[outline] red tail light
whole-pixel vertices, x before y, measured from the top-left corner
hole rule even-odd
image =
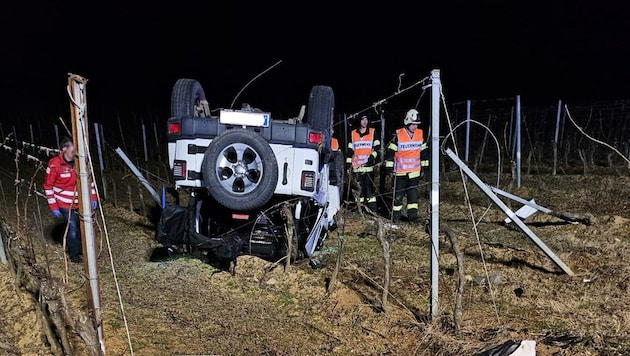
[[[179,123],[169,123],[168,128],[168,133],[171,134],[177,135],[181,133],[181,124]]]
[[[316,144],[317,144],[321,143],[322,139],[322,134],[317,132],[309,132],[309,143]]]
[[[173,175],[175,180],[185,180],[186,178],[187,171],[186,170],[186,161],[180,160],[176,160],[174,161],[173,170]]]
[[[313,171],[303,171],[301,177],[301,190],[312,192],[315,190],[315,172]]]
[[[249,219],[249,215],[245,214],[232,214],[232,219],[239,220],[247,220]]]

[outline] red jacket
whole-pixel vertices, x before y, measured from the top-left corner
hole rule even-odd
[[[61,154],[54,157],[49,160],[43,187],[48,201],[51,212],[60,208],[78,208],[78,194],[76,190],[76,180],[77,176],[75,171],[72,166],[66,162]],[[91,198],[94,203],[97,199],[93,181],[91,184]]]

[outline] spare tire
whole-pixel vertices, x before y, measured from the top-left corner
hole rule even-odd
[[[237,210],[252,210],[262,207],[273,197],[278,179],[278,167],[274,152],[263,137],[251,131],[240,129],[231,129],[218,136],[211,142],[204,155],[202,166],[202,174],[209,193],[218,203],[230,209]]]
[[[334,93],[331,87],[327,86],[313,86],[309,96],[308,105],[306,109],[306,121],[312,129],[322,132],[323,136],[322,141],[325,148],[330,149],[331,137],[331,131],[333,122],[334,110]]]
[[[209,110],[204,91],[200,83],[193,79],[187,79],[186,78],[177,80],[172,90],[171,103],[171,117],[181,117],[186,116],[201,117],[205,117],[209,116]]]

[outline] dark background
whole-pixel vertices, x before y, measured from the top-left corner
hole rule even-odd
[[[463,2],[386,2],[347,4],[340,2],[309,1],[284,4],[262,1],[250,3],[236,1],[108,2],[66,1],[61,4],[39,0],[27,2],[6,2],[1,6],[0,39],[0,91],[1,115],[51,117],[66,116],[69,104],[65,92],[68,71],[89,78],[88,97],[90,118],[104,122],[116,115],[152,116],[153,120],[168,117],[171,87],[178,77],[197,78],[203,85],[212,107],[228,107],[234,96],[247,81],[280,59],[284,62],[258,80],[244,92],[240,100],[269,111],[294,115],[306,100],[311,86],[320,84],[331,85],[336,92],[337,112],[354,112],[394,92],[398,85],[398,75],[404,72],[403,86],[423,78],[434,68],[441,69],[445,95],[449,101],[503,98],[520,94],[527,104],[548,104],[562,98],[569,103],[628,98],[630,35],[626,7],[590,1],[508,2],[469,1]],[[416,89],[388,103],[391,108],[401,109],[416,103],[420,90]]]

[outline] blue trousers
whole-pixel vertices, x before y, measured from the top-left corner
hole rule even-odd
[[[79,229],[78,211],[75,209],[70,210],[65,208],[59,208],[59,210],[62,215],[64,219],[64,226],[69,222],[66,239],[66,245],[68,253],[70,257],[78,257],[81,252],[81,239]],[[70,218],[68,217],[70,214]]]

